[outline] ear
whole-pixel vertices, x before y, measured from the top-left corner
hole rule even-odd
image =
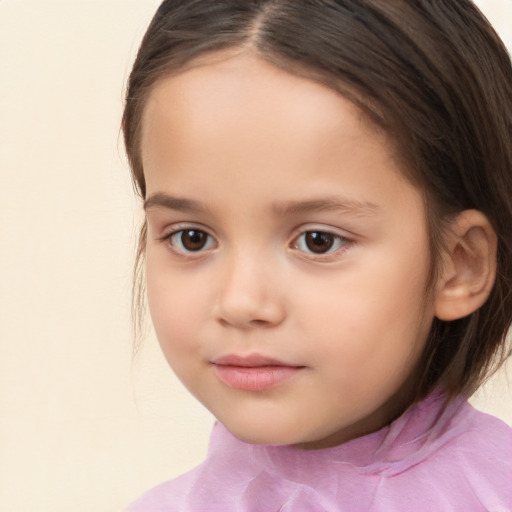
[[[494,283],[496,272],[497,237],[490,223],[485,215],[476,210],[464,210],[454,219],[446,236],[445,243],[446,247],[442,259],[443,267],[436,287],[435,306],[435,316],[441,320],[448,321],[459,319],[471,314],[484,304],[490,293]]]

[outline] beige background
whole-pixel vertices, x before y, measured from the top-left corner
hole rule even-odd
[[[158,3],[154,0],[0,0],[0,490],[0,512],[107,512],[119,510],[146,489],[197,464],[204,455],[213,418],[185,392],[167,368],[151,332],[139,360],[132,366],[129,300],[132,263],[138,214],[119,137],[123,85],[140,38]],[[512,393],[503,372],[478,396],[477,405],[512,423]],[[480,4],[512,48],[512,0],[480,0]]]

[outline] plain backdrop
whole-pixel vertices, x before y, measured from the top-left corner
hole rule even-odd
[[[131,356],[132,333],[129,307],[132,265],[140,212],[133,193],[119,133],[124,84],[141,36],[159,2],[151,0],[0,0],[0,479],[0,512],[117,512],[145,490],[196,465],[204,457],[213,418],[186,393],[166,365],[151,330],[135,363]],[[512,425],[512,393],[504,370],[472,400],[478,407],[496,414]],[[478,3],[512,48],[512,0],[482,0]]]

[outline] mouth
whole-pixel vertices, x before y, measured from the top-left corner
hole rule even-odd
[[[230,387],[236,389],[250,391],[262,391],[272,389],[285,383],[297,376],[305,367],[293,365],[256,354],[252,354],[248,356],[230,355],[221,357],[212,361],[213,369],[218,378],[225,384]]]

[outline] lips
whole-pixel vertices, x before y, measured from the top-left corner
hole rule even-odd
[[[287,364],[281,361],[256,354],[252,354],[247,356],[233,355],[226,355],[212,361],[214,372],[221,381],[228,386],[235,389],[250,391],[262,391],[272,389],[285,383],[297,376],[304,367]]]

